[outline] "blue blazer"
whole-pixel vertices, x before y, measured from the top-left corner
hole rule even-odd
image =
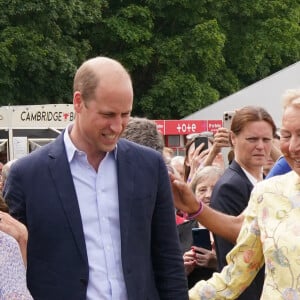
[[[63,139],[63,133],[55,141],[18,160],[12,167],[5,186],[4,196],[9,205],[11,214],[27,225],[29,234],[28,252],[27,282],[30,291],[35,299],[51,300],[86,299],[86,293],[89,277],[88,260],[80,212],[70,169],[65,150]],[[151,299],[187,299],[187,285],[175,222],[175,216],[169,179],[165,164],[160,154],[153,150],[122,139],[118,142],[117,159],[118,183],[122,263],[128,299],[132,300]]]
[[[215,209],[229,215],[238,216],[247,207],[251,192],[253,188],[253,185],[237,162],[234,159],[222,176],[218,181],[214,187],[211,199],[210,206]],[[264,280],[264,268],[262,268],[252,283],[241,295],[238,299],[243,300],[256,300],[260,299]],[[229,251],[235,246],[228,241],[216,235],[214,237],[218,262],[218,267],[220,272],[226,264],[227,266],[226,256]]]

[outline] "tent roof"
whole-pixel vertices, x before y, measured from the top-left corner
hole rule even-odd
[[[282,114],[282,96],[287,89],[291,89],[300,88],[300,62],[298,62],[257,82],[235,93],[184,118],[188,120],[202,119],[205,120],[217,120],[222,119],[223,113],[225,111],[235,110],[244,106],[251,105],[264,107],[272,116],[278,128],[280,127]]]

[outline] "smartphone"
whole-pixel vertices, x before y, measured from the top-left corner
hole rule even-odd
[[[231,129],[231,125],[233,117],[235,113],[235,111],[225,111],[223,114],[223,127],[224,127],[230,130]]]
[[[201,150],[201,152],[207,149],[208,149],[209,145],[208,137],[202,136],[198,136],[200,137],[196,137],[195,140],[195,150],[200,144],[204,143],[204,147]]]
[[[211,243],[209,230],[205,228],[192,228],[192,232],[193,244],[195,246],[201,247],[210,250],[212,250],[212,246]]]

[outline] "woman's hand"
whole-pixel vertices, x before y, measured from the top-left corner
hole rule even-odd
[[[186,274],[189,275],[194,269],[196,264],[195,259],[195,253],[193,249],[190,250],[184,253],[183,258],[184,262],[184,266]]]
[[[19,244],[25,266],[26,266],[26,258],[27,248],[28,232],[26,226],[20,222],[15,219],[7,213],[3,212],[0,212],[0,230],[12,236],[12,237],[16,239]]]
[[[184,182],[175,177],[173,174],[169,173],[173,194],[174,206],[178,209],[187,213],[192,214],[196,212],[199,208],[199,203],[198,203],[196,198],[189,186]]]
[[[202,143],[193,151],[191,158],[190,165],[189,182],[191,182],[198,169],[203,166],[205,160],[210,150],[208,149],[202,151],[202,150],[205,145],[206,144]]]
[[[228,129],[221,127],[220,126],[214,136],[213,144],[211,148],[211,153],[212,151],[215,155],[219,153],[223,147],[227,147],[230,146],[230,132]]]
[[[222,127],[218,129],[218,130],[215,134],[212,146],[209,150],[209,152],[204,162],[203,161],[203,166],[208,166],[214,164],[212,163],[216,163],[219,165],[224,167],[224,163],[223,158],[221,151],[222,148],[230,146],[229,140],[230,132],[228,129]]]
[[[214,250],[209,250],[204,248],[193,246],[192,248],[195,252],[195,262],[197,266],[202,267],[208,268],[216,270],[217,266],[217,261],[216,254]]]

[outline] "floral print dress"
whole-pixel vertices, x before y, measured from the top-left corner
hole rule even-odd
[[[18,243],[14,238],[1,231],[0,232],[0,300],[28,300],[33,299],[30,294],[26,286],[26,273]]]
[[[214,273],[213,277],[207,281],[200,281],[189,291],[190,300],[236,299],[241,292],[246,288],[253,279],[261,266],[265,263],[265,280],[261,299],[266,300],[295,300],[300,299],[300,177],[293,171],[283,175],[274,177],[258,183],[252,192],[247,209],[244,211],[245,218],[236,246],[227,254],[228,265],[223,269],[221,273]]]

